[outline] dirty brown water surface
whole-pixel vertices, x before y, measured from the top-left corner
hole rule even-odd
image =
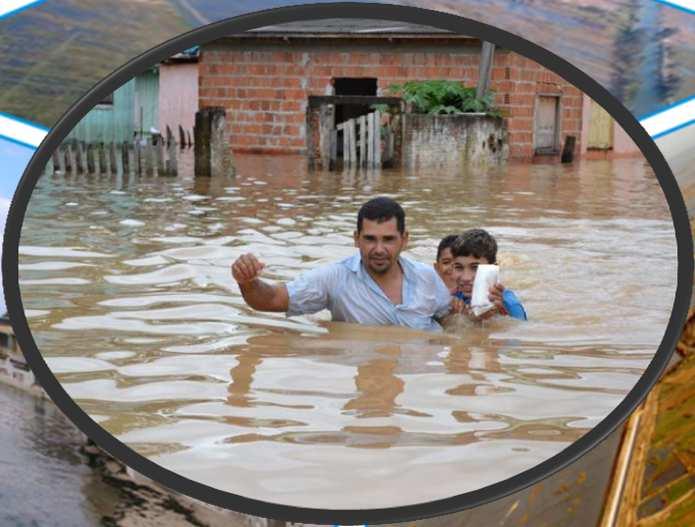
[[[23,226],[20,253],[20,289],[34,337],[48,364],[70,395],[101,425],[126,444],[165,467],[194,480],[247,497],[291,505],[326,508],[372,508],[405,505],[452,496],[503,480],[555,455],[603,419],[628,393],[652,358],[666,328],[675,293],[677,261],[674,231],[663,192],[642,159],[582,162],[574,165],[517,165],[459,173],[442,166],[416,172],[307,172],[303,158],[238,156],[236,177],[195,181],[189,169],[176,178],[45,175],[33,193]],[[243,252],[254,252],[267,264],[266,279],[288,280],[307,269],[354,254],[351,237],[359,204],[376,195],[391,195],[404,205],[412,240],[406,256],[431,263],[440,237],[472,227],[485,227],[499,238],[502,281],[521,296],[531,320],[526,323],[500,318],[477,328],[463,321],[442,334],[427,334],[400,328],[373,328],[329,322],[327,313],[289,319],[282,314],[257,313],[246,307],[229,272],[230,263]]]

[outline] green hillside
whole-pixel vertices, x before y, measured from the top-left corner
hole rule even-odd
[[[190,28],[176,9],[167,0],[121,0],[117,2],[102,0],[52,0],[0,21],[0,111],[12,114],[49,126],[53,125],[62,114],[92,86],[119,66],[146,50]]]

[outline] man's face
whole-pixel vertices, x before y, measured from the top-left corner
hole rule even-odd
[[[467,296],[471,296],[475,277],[477,271],[478,265],[491,263],[484,257],[479,258],[474,256],[460,256],[455,258],[454,257],[452,275],[456,283],[457,289]]]
[[[453,265],[454,259],[450,248],[447,247],[442,250],[438,259],[434,264],[435,269],[444,283],[451,291],[455,290],[457,286],[456,281],[453,275]]]
[[[396,217],[381,223],[374,220],[363,219],[361,232],[354,232],[355,246],[359,248],[362,260],[369,271],[378,274],[383,274],[389,271],[396,263],[400,252],[407,246],[408,235],[407,231],[402,234],[398,231]]]

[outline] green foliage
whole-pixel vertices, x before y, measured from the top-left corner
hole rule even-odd
[[[393,94],[399,94],[411,106],[413,113],[436,114],[446,114],[450,115],[475,112],[496,116],[501,116],[500,111],[494,105],[494,92],[489,92],[480,98],[476,98],[476,88],[466,87],[460,82],[447,80],[429,80],[427,81],[411,81],[401,84],[394,84],[389,87],[389,91]]]
[[[387,104],[372,104],[370,107],[372,111],[378,111],[382,113],[382,114],[389,113],[390,113],[391,109],[391,107]]]

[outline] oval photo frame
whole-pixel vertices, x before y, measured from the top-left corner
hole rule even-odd
[[[690,303],[693,278],[693,242],[685,204],[673,174],[655,143],[631,113],[602,86],[580,70],[551,52],[518,36],[492,26],[456,15],[421,8],[367,3],[337,3],[294,6],[267,10],[214,23],[176,37],[138,56],[97,84],[80,100],[71,107],[51,130],[32,158],[21,179],[10,207],[3,243],[2,271],[7,307],[18,342],[38,380],[61,410],[85,433],[102,448],[140,473],[173,490],[214,505],[253,515],[304,523],[343,524],[404,522],[456,512],[492,501],[523,489],[566,467],[602,441],[621,424],[637,406],[660,377],[680,336]],[[425,25],[486,40],[530,58],[569,81],[603,106],[639,147],[654,171],[668,203],[676,234],[678,261],[677,288],[670,318],[662,340],[654,357],[640,379],[616,408],[595,427],[562,451],[537,465],[514,476],[474,491],[430,502],[398,507],[358,510],[305,508],[269,503],[233,494],[190,480],[147,459],[116,439],[97,424],[71,399],[48,367],[34,341],[23,308],[18,279],[18,251],[22,224],[31,195],[53,151],[92,107],[138,73],[176,53],[231,33],[239,33],[264,26],[326,18],[353,18],[386,20]]]

